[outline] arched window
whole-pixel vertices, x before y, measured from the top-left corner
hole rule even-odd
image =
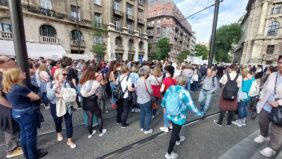
[[[271,22],[268,28],[267,36],[268,35],[269,36],[277,36],[278,32],[279,27],[280,29],[280,23],[278,21],[275,21]]]
[[[121,37],[117,37],[115,41],[115,45],[118,46],[122,46],[122,41]]]
[[[40,35],[43,36],[52,37],[56,37],[57,35],[55,28],[49,25],[42,25],[40,28]]]
[[[83,33],[82,35],[81,31],[73,30],[71,32],[71,40],[83,40]],[[79,39],[79,37],[80,37],[80,38]]]
[[[142,40],[139,44],[139,49],[142,50],[144,49],[144,44]]]
[[[128,46],[131,50],[134,46],[133,47],[134,41],[131,39],[130,38],[128,45]]]

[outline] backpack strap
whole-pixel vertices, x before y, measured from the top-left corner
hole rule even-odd
[[[237,80],[239,76],[239,74],[237,74],[233,81],[237,81]]]
[[[215,79],[215,76],[212,77],[213,87],[215,87],[215,81],[214,83]]]

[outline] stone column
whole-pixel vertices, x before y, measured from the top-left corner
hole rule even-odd
[[[134,41],[135,54],[134,55],[134,61],[138,61],[138,56],[139,48],[139,44],[140,40],[136,39]]]
[[[263,5],[262,7],[259,21],[258,32],[257,34],[259,35],[263,35],[265,27],[265,21],[268,10],[268,2],[269,4],[268,0],[264,0]]]

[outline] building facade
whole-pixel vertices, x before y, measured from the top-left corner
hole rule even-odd
[[[282,20],[282,0],[249,0],[246,8],[247,12],[240,20],[241,27],[243,32],[242,36],[238,44],[234,50],[234,55],[233,62],[244,64],[258,64],[271,65],[276,63],[278,56],[282,54],[282,32],[281,28]]]
[[[25,32],[27,42],[32,43],[55,45],[62,46],[67,54],[87,54],[92,55],[92,47],[97,44],[104,45],[106,48],[104,59],[109,60],[147,60],[148,51],[147,24],[145,16],[148,4],[146,0],[67,0],[63,1],[57,0],[22,0],[24,18]],[[0,40],[12,40],[12,27],[10,22],[9,11],[7,0],[0,0]],[[98,32],[102,34],[95,34]]]
[[[194,36],[194,42],[191,41],[193,34],[191,26],[172,0],[149,0],[147,19],[148,21],[148,25],[147,30],[149,42],[152,47],[151,52],[154,52],[157,43],[159,39],[165,37],[169,39],[170,51],[169,55],[171,60],[175,60],[180,53],[184,50],[188,50],[192,52],[193,50],[193,45],[195,45],[196,38]]]

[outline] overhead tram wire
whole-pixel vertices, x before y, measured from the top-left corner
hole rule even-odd
[[[180,20],[180,21],[184,21],[197,14],[199,14],[199,13],[212,7],[215,6],[215,3],[211,5],[204,8],[203,9],[196,12],[190,15],[185,18]],[[224,1],[225,0],[220,0],[220,3]]]

